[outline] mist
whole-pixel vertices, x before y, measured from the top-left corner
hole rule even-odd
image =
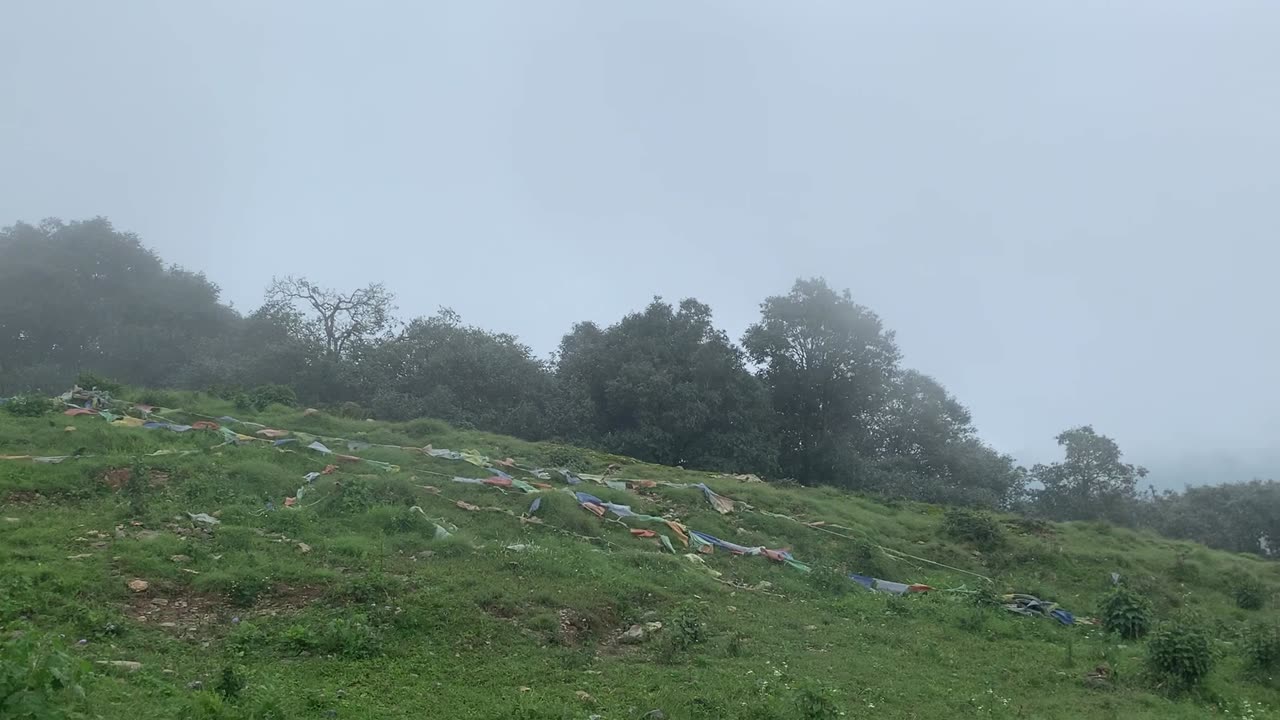
[[[8,38],[0,48],[0,223],[106,215],[172,262],[206,273],[242,312],[257,308],[272,277],[297,273],[340,288],[384,281],[405,315],[427,315],[446,305],[475,325],[516,335],[545,357],[578,320],[608,325],[658,296],[702,300],[734,341],[757,319],[760,302],[800,277],[822,276],[877,312],[895,333],[906,364],[935,377],[970,409],[984,440],[1028,465],[1061,457],[1053,438],[1065,428],[1088,424],[1114,438],[1160,488],[1280,476],[1280,386],[1272,382],[1280,325],[1273,310],[1280,158],[1280,49],[1273,40],[1280,9],[1263,3],[967,3],[963,7],[739,2],[609,4],[582,2],[425,4],[247,3],[9,4],[0,14]]]

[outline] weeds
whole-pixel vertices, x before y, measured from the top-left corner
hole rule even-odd
[[[43,720],[66,720],[81,717],[79,710],[84,706],[85,692],[80,679],[87,673],[83,663],[55,645],[51,637],[30,631],[21,631],[0,642],[0,718]]]

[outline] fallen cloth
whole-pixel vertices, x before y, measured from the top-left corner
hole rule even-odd
[[[921,593],[933,590],[931,586],[920,584],[908,584],[884,580],[857,574],[851,574],[848,578],[868,589],[892,595],[903,595],[909,593]]]
[[[1075,625],[1077,621],[1073,614],[1059,607],[1056,603],[1045,601],[1030,595],[1022,594],[1007,594],[1002,597],[1005,609],[1021,615],[1050,617],[1065,625]]]

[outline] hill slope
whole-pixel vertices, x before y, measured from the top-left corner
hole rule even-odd
[[[1280,574],[1277,564],[1099,524],[1044,525],[1005,519],[999,543],[981,548],[947,538],[941,507],[885,504],[833,490],[778,486],[642,464],[589,451],[458,430],[434,421],[375,423],[281,408],[246,414],[200,394],[168,394],[160,421],[189,425],[228,415],[292,433],[283,444],[248,439],[260,426],[216,420],[225,430],[135,427],[140,421],[89,416],[0,417],[0,456],[69,457],[58,462],[0,459],[0,626],[28,640],[48,631],[94,669],[84,680],[90,717],[421,718],[823,718],[828,717],[1195,718],[1218,712],[1261,718],[1280,704],[1275,678],[1247,678],[1238,641],[1248,622],[1273,615]],[[1144,643],[1123,641],[1097,627],[1022,616],[980,603],[995,591],[1026,593],[1057,602],[1080,618],[1096,614],[1116,572],[1153,600],[1157,619],[1194,611],[1213,632],[1216,661],[1204,691],[1171,700],[1144,675]],[[514,460],[522,468],[562,468],[608,476],[570,487],[568,475],[427,455],[426,445]],[[791,552],[736,556],[723,547],[698,555],[659,516],[726,543]],[[1273,603],[1261,611],[1237,610],[1230,589],[1246,575],[1261,579]],[[899,597],[863,589],[849,572],[936,588]],[[642,517],[596,516],[573,490],[628,509]],[[514,486],[457,482],[495,477],[490,467],[512,475]],[[1101,664],[1110,669],[1105,681],[1085,676]]]

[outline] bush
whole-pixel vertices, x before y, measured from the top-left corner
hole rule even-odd
[[[1237,580],[1232,588],[1232,595],[1238,608],[1246,610],[1261,610],[1265,604],[1266,596],[1266,588],[1260,580],[1253,576],[1245,575]]]
[[[0,718],[38,718],[42,720],[63,720],[81,716],[75,709],[83,703],[84,691],[80,683],[80,677],[85,674],[84,664],[53,644],[51,638],[27,632],[7,637],[0,645]]]
[[[290,407],[296,406],[297,400],[295,391],[290,386],[275,384],[269,384],[255,387],[250,394],[251,401],[254,408],[260,411],[273,404],[278,404]]]
[[[987,513],[959,508],[950,508],[945,513],[943,523],[943,532],[953,539],[971,544],[982,549],[990,549],[1000,546],[1004,541],[1003,530],[997,521]]]
[[[1152,610],[1150,602],[1143,596],[1128,588],[1122,586],[1116,588],[1104,601],[1102,607],[1102,621],[1107,630],[1117,633],[1126,639],[1134,640],[1144,636],[1150,629],[1152,622]]]
[[[122,384],[106,377],[90,371],[83,371],[77,375],[75,384],[83,389],[94,390],[115,394],[120,392]]]
[[[1147,645],[1147,662],[1149,670],[1160,685],[1176,692],[1193,689],[1200,685],[1211,669],[1213,657],[1209,637],[1196,623],[1187,621],[1165,623],[1152,636]]]
[[[818,682],[809,682],[797,689],[794,702],[797,712],[797,717],[806,720],[835,720],[843,715],[833,696],[833,692],[824,685]]]
[[[1246,667],[1252,671],[1260,673],[1269,673],[1280,669],[1280,623],[1255,623],[1246,633],[1243,643]]]
[[[339,487],[340,493],[337,499],[337,511],[344,514],[357,514],[365,511],[372,507],[375,500],[373,490],[367,481],[357,478],[342,481]]]
[[[54,404],[50,399],[35,395],[24,395],[11,398],[3,405],[6,411],[13,415],[23,417],[40,417],[54,409]]]
[[[363,420],[372,417],[372,411],[354,402],[348,401],[340,404],[334,409],[334,413],[340,417],[348,419]]]
[[[176,393],[168,391],[148,390],[139,395],[137,399],[140,403],[154,406],[159,408],[174,409],[178,408],[182,403],[180,396]]]
[[[682,650],[703,642],[707,639],[707,629],[702,608],[694,602],[685,602],[680,605],[671,621],[673,642],[676,648]]]

